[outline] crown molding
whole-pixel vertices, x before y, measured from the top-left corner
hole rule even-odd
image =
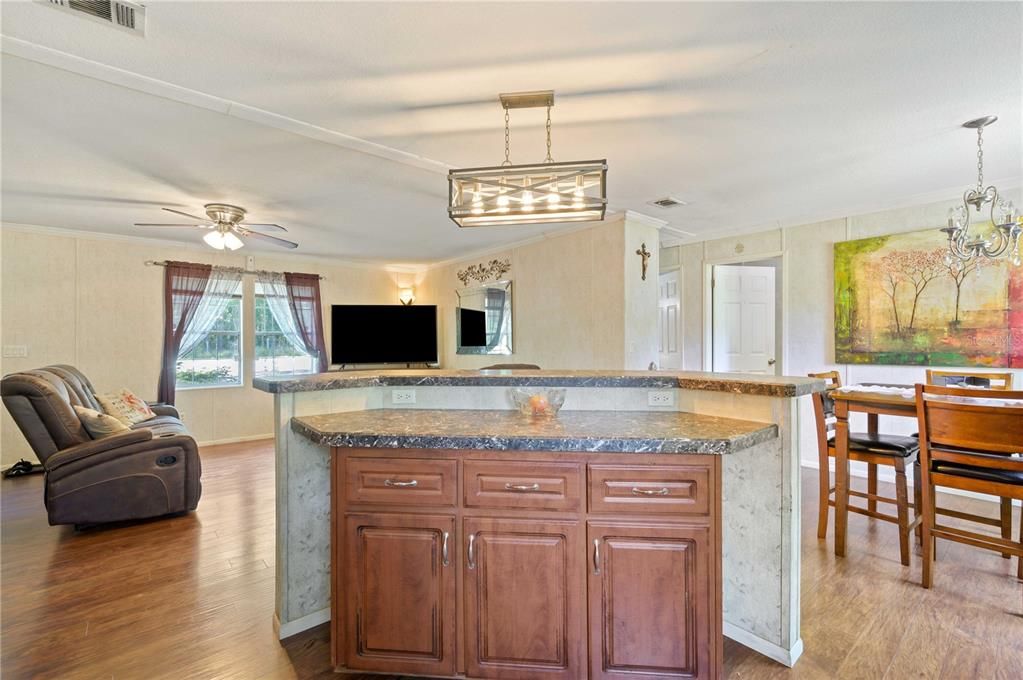
[[[816,213],[785,220],[775,220],[769,224],[763,223],[703,233],[683,232],[667,226],[664,230],[684,234],[675,244],[688,245],[721,239],[755,234],[774,230],[791,228],[853,217],[862,217],[879,213],[926,206],[946,201],[951,206],[961,200],[963,185],[955,188],[931,191],[918,194],[908,195],[898,200],[882,205],[875,203],[866,203],[852,204],[842,209]],[[1023,177],[1016,176],[996,180],[988,183],[1000,187],[1000,194],[1019,194],[1023,189]]]
[[[446,175],[451,166],[443,162],[376,143],[297,119],[185,87],[23,40],[0,34],[0,49],[3,53],[93,79],[261,125],[431,172]]]
[[[217,252],[199,243],[178,241],[141,236],[118,234],[40,225],[9,222],[0,222],[0,231],[11,231],[85,240],[120,242],[141,245],[167,247],[204,253]],[[413,263],[391,263],[380,261],[310,255],[287,252],[272,252],[250,251],[233,251],[237,255],[289,260],[313,263],[409,274],[415,274],[425,271],[429,265]]]

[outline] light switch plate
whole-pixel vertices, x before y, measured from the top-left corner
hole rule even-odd
[[[3,351],[2,353],[4,358],[24,358],[28,356],[28,347],[24,345],[7,345],[3,347]]]
[[[391,396],[392,404],[399,405],[407,405],[416,403],[416,395],[414,389],[393,389],[391,392]]]

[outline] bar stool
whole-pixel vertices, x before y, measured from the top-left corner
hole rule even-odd
[[[920,522],[916,503],[909,503],[906,473],[907,466],[912,467],[915,476],[920,469],[914,464],[919,450],[919,441],[912,437],[885,434],[849,433],[849,460],[868,463],[868,491],[864,493],[850,489],[848,495],[867,499],[867,508],[849,505],[848,511],[896,524],[900,533],[900,555],[902,564],[908,566],[910,562],[909,536]],[[838,371],[821,373],[810,373],[809,377],[825,379],[829,385],[827,392],[813,394],[818,440],[820,485],[819,498],[818,539],[826,539],[830,507],[836,505],[833,496],[835,489],[832,483],[829,460],[836,455],[834,439],[834,401],[827,393],[842,386]],[[895,472],[896,498],[877,495],[877,469],[878,465],[892,467]],[[877,511],[877,502],[895,504],[898,515],[885,514]],[[914,508],[914,520],[909,519],[909,508]],[[914,486],[920,488],[919,482],[915,479]]]

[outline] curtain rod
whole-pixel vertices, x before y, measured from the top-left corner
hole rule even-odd
[[[233,267],[217,265],[212,265],[213,269],[218,269],[224,271],[230,271],[253,275],[264,274],[283,274],[283,272],[278,272],[270,270],[251,270],[238,267]],[[143,263],[147,266],[152,266],[167,267],[167,261],[147,260]],[[324,280],[326,277],[317,274],[317,279]]]

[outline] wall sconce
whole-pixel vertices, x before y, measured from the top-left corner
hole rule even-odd
[[[402,305],[408,306],[412,304],[415,300],[414,288],[411,287],[399,288],[399,294],[398,298]]]

